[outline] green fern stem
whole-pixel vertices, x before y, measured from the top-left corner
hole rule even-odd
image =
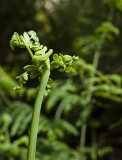
[[[92,98],[92,93],[90,89],[94,86],[94,81],[93,83],[92,79],[95,75],[95,70],[97,69],[100,56],[100,53],[104,42],[106,38],[107,33],[105,32],[106,33],[102,33],[100,39],[101,39],[101,43],[97,45],[97,47],[94,55],[93,62],[94,70],[91,76],[91,80],[89,85],[88,88],[89,91],[86,97],[85,102],[86,104],[90,103],[90,102]],[[80,146],[82,147],[86,146],[85,145],[86,132],[87,126],[86,121],[81,127],[80,143]],[[114,12],[114,8],[111,8],[110,12],[108,16],[108,21],[112,21],[113,16]]]
[[[101,43],[97,46],[94,56],[93,61],[94,71],[92,72],[90,84],[89,83],[88,89],[89,91],[86,97],[85,102],[87,104],[89,104],[92,98],[92,93],[90,89],[92,89],[93,85],[94,87],[94,81],[93,83],[92,79],[95,75],[95,71],[97,68],[100,56],[100,52],[104,41],[105,41],[106,35],[106,33],[103,33],[100,38],[101,39]],[[87,123],[86,124],[87,118],[84,123],[81,127],[81,131],[80,142],[80,146],[83,147],[85,146],[86,135]]]
[[[36,144],[37,139],[38,127],[40,113],[43,97],[49,77],[50,73],[50,68],[53,69],[59,67],[63,67],[59,70],[62,71],[66,71],[67,73],[72,72],[74,72],[74,70],[71,66],[71,65],[74,61],[78,60],[78,57],[74,56],[72,57],[68,55],[63,56],[62,54],[56,55],[58,54],[54,54],[53,56],[53,60],[51,63],[51,68],[50,66],[50,62],[49,57],[53,52],[53,50],[49,50],[47,53],[47,47],[42,45],[40,45],[39,40],[35,32],[34,31],[30,31],[28,32],[24,32],[24,34],[23,35],[19,35],[16,31],[14,34],[11,39],[10,44],[10,45],[13,51],[15,47],[19,47],[22,48],[26,47],[32,59],[32,61],[33,65],[28,65],[23,68],[27,71],[17,77],[19,84],[15,89],[20,89],[23,84],[28,80],[28,72],[32,72],[30,76],[32,79],[38,76],[39,71],[41,75],[41,80],[37,96],[35,103],[34,108],[31,125],[29,138],[29,142],[27,156],[27,160],[35,160]],[[32,53],[31,49],[36,52],[35,53],[33,56],[33,52]]]
[[[40,84],[39,89],[35,103],[34,108],[32,119],[30,132],[29,141],[28,151],[27,156],[27,160],[35,160],[36,144],[37,140],[38,126],[40,113],[42,101],[43,99],[43,97],[45,90],[48,80],[50,74],[50,70],[48,68],[42,76],[42,79]]]

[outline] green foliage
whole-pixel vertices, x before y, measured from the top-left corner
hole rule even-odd
[[[92,50],[96,47],[99,42],[100,44],[100,40],[98,36],[85,36],[83,37],[79,37],[75,40],[74,44],[80,51],[82,55],[86,55],[90,53],[91,51]]]
[[[52,90],[49,95],[46,106],[47,110],[47,111],[51,111],[54,107],[56,108],[55,119],[58,120],[66,118],[67,119],[76,114],[75,121],[75,127],[77,128],[81,127],[86,123],[87,123],[89,128],[93,129],[94,128],[96,130],[102,126],[102,119],[93,117],[95,105],[96,106],[105,108],[105,104],[109,106],[109,102],[110,100],[115,103],[121,103],[122,97],[121,80],[121,76],[115,74],[111,75],[104,75],[93,67],[92,65],[86,63],[84,60],[80,59],[75,65],[76,66],[75,68],[76,72],[73,76],[72,74],[72,79],[76,79],[76,77],[79,77],[80,81],[62,81],[62,82],[58,80],[53,82],[52,85]],[[106,146],[102,148],[97,149],[92,146],[87,147],[87,146],[84,147],[80,146],[80,150],[82,150],[82,154],[84,155],[89,154],[89,155],[93,160],[95,156],[101,157],[113,151],[113,150],[112,146]],[[92,94],[91,100],[86,100],[86,98],[88,94]],[[90,88],[89,87],[90,83],[91,83],[95,84]],[[94,71],[96,76],[92,77],[91,76]],[[117,124],[121,124],[121,119],[119,123]],[[100,115],[101,117],[101,113],[97,113]],[[99,104],[102,103],[101,105]],[[105,114],[104,117],[105,119]],[[98,142],[93,142],[96,143]]]
[[[40,74],[41,75],[41,79],[40,84],[38,91],[37,97],[35,101],[34,109],[32,119],[31,127],[30,131],[28,148],[27,157],[28,160],[34,160],[35,158],[35,150],[37,138],[38,127],[40,111],[43,98],[43,96],[49,92],[50,88],[48,81],[50,74],[50,61],[49,57],[53,52],[53,50],[49,50],[47,53],[47,47],[45,46],[40,45],[39,40],[39,39],[34,31],[29,31],[28,33],[26,32],[23,33],[23,36],[19,36],[19,34],[15,32],[11,39],[10,44],[11,48],[14,50],[15,46],[21,48],[26,47],[32,59],[32,61],[33,65],[28,65],[23,68],[27,71],[22,74],[19,76],[15,78],[20,80],[18,80],[18,85],[15,89],[17,90],[21,88],[23,84],[25,84],[28,79],[28,72],[31,72],[30,77],[31,78],[39,77],[40,80]],[[52,69],[56,68],[60,66],[64,67],[59,70],[60,71],[66,71],[67,73],[72,72],[75,70],[71,67],[73,62],[78,60],[78,57],[73,56],[73,57],[67,55],[63,56],[61,53],[60,55],[54,54],[53,56],[53,60],[51,64],[55,63],[51,69]],[[11,134],[13,136],[15,135],[17,130],[20,123],[23,118],[29,112],[23,111],[18,117],[15,124],[12,129]],[[64,124],[65,127],[66,125],[71,132],[73,129],[74,134],[76,134],[76,130],[65,122]],[[61,131],[57,129],[58,134],[62,134],[62,132]],[[31,50],[35,51],[34,56]],[[21,135],[21,130],[20,133]]]
[[[66,83],[59,81],[54,81],[56,82],[52,83],[52,87],[53,93],[52,91],[47,102],[46,107],[47,111],[49,111],[53,108],[52,107],[56,105],[56,103],[62,99],[64,99],[66,97],[67,97],[69,92],[73,92],[77,90],[75,86],[73,84],[72,86],[72,81],[69,80],[65,82]],[[68,103],[64,103],[67,105],[68,105]],[[67,100],[68,102],[68,99],[66,98]]]
[[[13,89],[16,85],[16,83],[13,79],[8,76],[10,75],[6,75],[8,74],[2,69],[4,68],[0,67],[0,93],[2,94],[3,93],[7,96],[15,97],[16,95],[15,91]]]
[[[84,160],[85,160],[85,157],[79,152],[73,149],[69,148],[69,146],[64,143],[60,141],[55,141],[50,143],[48,140],[44,139],[39,139],[41,143],[42,141],[42,144],[44,145],[40,146],[40,148],[42,151],[40,155],[40,156],[43,160],[47,159],[48,160],[53,160],[55,158],[58,160],[63,160],[61,159],[65,160],[65,158],[72,160],[80,160],[82,158]],[[49,154],[44,154],[47,153]]]
[[[17,87],[13,88],[16,90],[19,90],[22,86],[22,84],[25,84],[28,79],[28,73],[25,72],[19,76],[16,77],[16,79],[19,79]]]
[[[19,156],[24,158],[22,159],[26,159],[26,148],[28,144],[28,136],[24,135],[27,132],[29,124],[30,124],[32,115],[32,110],[31,106],[30,106],[25,103],[23,103],[18,101],[13,103],[4,110],[3,111],[4,114],[0,117],[0,126],[1,124],[0,139],[0,153],[6,152],[8,153],[8,157],[17,157]],[[55,152],[57,152],[57,159],[59,159],[66,156],[67,157],[72,158],[71,153],[72,153],[74,158],[76,155],[76,160],[78,155],[76,154],[77,152],[71,149],[64,143],[57,140],[58,139],[63,139],[66,137],[66,133],[69,134],[67,135],[72,134],[76,136],[78,135],[78,131],[69,123],[64,120],[55,121],[55,120],[50,121],[50,120],[43,115],[41,115],[39,124],[38,135],[41,131],[41,135],[45,134],[44,135],[44,138],[39,138],[37,146],[40,142],[40,139],[42,145],[38,147],[37,154],[37,160],[38,160],[38,156],[42,156],[42,159],[46,159],[44,158],[47,157],[47,154],[45,154],[45,150],[49,152],[49,147],[50,149],[50,153],[47,158],[51,159],[54,158]],[[5,142],[7,139],[6,134],[4,135],[6,131],[8,127],[11,134],[10,133],[10,138],[17,136],[21,137],[12,142]],[[4,127],[7,123],[7,127],[5,131]],[[41,149],[41,154],[40,152]]]
[[[113,32],[117,37],[119,34],[120,33],[118,28],[113,25],[113,24],[108,21],[107,21],[105,22],[104,22],[97,28],[95,32],[98,33],[102,32],[105,33]]]
[[[18,33],[16,31],[13,36],[11,42],[10,40],[10,45],[12,49],[13,51],[15,47],[15,46],[23,48],[24,46],[24,44],[21,39]]]
[[[28,101],[34,98],[37,92],[37,89],[36,88],[32,88],[28,89],[24,87],[21,87],[21,90],[16,90],[14,89],[19,89],[21,85],[21,83],[25,83],[27,79],[27,74],[21,74],[23,75],[18,76],[17,79],[19,78],[18,85],[14,79],[12,79],[10,75],[9,76],[1,66],[0,68],[0,93],[1,97],[0,100],[4,101],[5,103],[9,103],[8,97],[10,97],[14,98],[19,97],[21,98],[25,96]],[[23,76],[25,75],[25,77]]]
[[[39,44],[39,39],[34,31],[28,31],[30,32],[25,32],[24,31],[23,36],[19,36],[19,34],[15,32],[11,39],[10,44],[11,47],[14,51],[15,47],[19,47],[21,48],[26,47],[29,53],[32,58],[33,65],[28,65],[23,68],[27,71],[16,78],[19,79],[17,87],[14,89],[20,89],[23,84],[25,84],[28,79],[28,72],[30,72],[30,78],[40,77],[40,75],[43,75],[47,69],[50,69],[49,59],[50,55],[54,52],[53,51],[51,48],[47,53],[47,47]],[[59,56],[56,54],[53,55],[53,60],[51,63],[51,70],[55,68],[62,67],[64,68],[60,68],[59,71],[64,71],[68,73],[70,72],[74,72],[75,71],[72,66],[73,61],[77,61],[78,60],[78,56],[76,57],[74,56],[72,57],[68,55],[65,55],[59,54]],[[34,56],[31,50],[35,51]]]
[[[120,32],[118,28],[114,26],[111,22],[107,21],[103,22],[102,23],[99,27],[96,28],[94,32],[96,33],[93,35],[89,35],[81,37],[77,37],[75,41],[74,42],[75,47],[79,49],[80,53],[83,55],[87,55],[91,53],[91,51],[94,51],[98,45],[99,47],[103,42],[104,39],[106,39],[110,41],[113,41],[114,39],[113,33],[115,36],[119,36]],[[104,34],[104,38],[100,36],[102,35],[100,34]]]
[[[44,95],[42,111],[40,118],[38,134],[36,160],[82,160],[95,160],[100,159],[102,160],[121,159],[122,155],[120,151],[121,150],[122,120],[121,116],[122,110],[122,73],[121,62],[122,56],[121,52],[122,48],[121,41],[122,15],[122,0],[111,0],[107,1],[89,0],[84,1],[78,0],[73,1],[69,0],[65,1],[60,0],[58,1],[37,0],[33,1],[23,0],[20,1],[12,0],[10,4],[2,0],[0,2],[1,18],[1,22],[0,56],[0,60],[2,67],[0,67],[0,160],[26,160],[28,140],[28,136],[32,113],[32,105],[40,87],[32,88],[39,84],[35,78],[39,77],[39,82],[41,82],[43,77],[44,71],[49,68],[46,62],[50,57],[51,63],[51,70],[57,68],[59,71],[74,72],[68,75],[62,73],[61,79],[59,81],[60,72],[52,71],[51,78],[56,80],[48,79]],[[25,65],[25,61],[30,61],[29,57],[25,54],[25,49],[17,49],[15,54],[11,53],[8,42],[16,27],[17,32],[13,36],[13,40],[10,42],[12,49],[16,49],[16,47],[27,48],[32,58],[32,63],[24,67],[24,74],[19,75],[17,84],[13,78],[22,70],[18,68]],[[64,54],[70,52],[81,57],[75,63],[73,57]],[[21,36],[17,33],[22,33],[26,30],[30,30],[31,28],[36,29],[39,36],[38,38],[34,31],[26,32]],[[27,77],[33,79],[27,84],[27,88],[21,86],[27,82]],[[46,46],[55,49],[53,55],[52,50],[48,50]],[[13,88],[21,88],[21,90],[13,90]],[[41,43],[47,46],[39,45],[39,39]],[[98,58],[95,59],[96,52]],[[73,61],[74,65],[69,64]],[[58,52],[62,54],[55,54]],[[84,56],[85,60],[81,58]],[[27,105],[26,103],[32,104]]]
[[[3,114],[1,121],[1,123],[5,123],[7,120],[7,122],[9,126],[7,127],[11,126],[11,128],[10,135],[13,136],[18,135],[22,135],[27,127],[27,126],[31,119],[32,115],[32,110],[30,106],[25,103],[23,103],[18,101],[16,102],[15,102],[9,105],[9,107],[4,110],[5,114]],[[15,120],[16,118],[16,122]],[[21,125],[22,124],[24,125]],[[1,129],[2,131],[2,128]]]
[[[110,146],[106,146],[108,147],[105,147],[101,149],[98,150],[98,155],[101,157],[107,153],[114,151],[112,150],[114,149]]]
[[[29,105],[26,104],[18,101],[13,103],[8,105],[8,106],[3,109],[0,118],[0,128],[1,126],[0,135],[1,138],[0,143],[0,154],[3,153],[4,153],[4,157],[5,159],[10,158],[15,158],[15,159],[22,154],[26,154],[26,147],[28,144],[28,137],[24,135],[23,135],[25,131],[27,128],[27,124],[26,120],[24,122],[24,119],[26,119],[28,114],[32,116],[29,112],[29,110],[32,111],[32,110]],[[14,136],[19,136],[17,135],[22,136],[17,138],[19,139],[13,140],[12,139],[13,135]],[[31,116],[30,118],[29,122],[31,120]],[[21,124],[23,123],[24,125],[22,126]],[[25,124],[25,129],[24,127]]]
[[[64,56],[61,54],[59,54],[59,56],[56,54],[54,54],[53,57],[53,62],[51,64],[51,69],[60,67],[60,66],[64,68],[59,69],[59,71],[64,72],[64,71],[68,73],[71,72],[75,72],[74,68],[72,66],[71,68],[73,61],[77,61],[79,58],[74,56],[72,57],[68,55],[64,55]]]
[[[60,138],[61,139],[65,138],[65,134],[68,133],[66,134],[71,134],[75,136],[79,135],[78,134],[78,132],[76,128],[66,121],[64,120],[48,120],[46,117],[42,116],[41,115],[39,126],[39,130],[37,131],[45,134],[46,134],[46,137],[51,141],[55,141],[55,140]]]
[[[96,85],[91,88],[91,91],[94,93],[92,94],[99,97],[103,97],[108,99],[112,99],[119,102],[122,102],[122,98],[121,100],[122,95],[122,91],[120,83],[122,82],[120,82],[121,80],[121,76],[117,75],[103,75],[99,77],[95,77],[91,79],[91,78],[86,80],[84,84],[86,88],[87,86],[88,88],[88,86],[91,81],[95,84],[99,84],[100,85]]]

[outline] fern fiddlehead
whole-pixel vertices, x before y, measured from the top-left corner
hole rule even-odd
[[[42,102],[46,87],[49,79],[50,73],[51,70],[55,68],[59,68],[59,71],[62,72],[64,71],[68,73],[70,72],[74,72],[75,71],[73,67],[72,68],[72,63],[77,60],[78,60],[78,57],[73,56],[73,57],[68,55],[56,54],[53,55],[53,60],[50,64],[50,60],[49,58],[53,51],[52,49],[48,51],[46,46],[40,45],[39,40],[39,39],[34,31],[30,31],[28,32],[24,32],[24,34],[20,36],[16,31],[14,34],[10,42],[10,45],[13,51],[15,47],[25,48],[23,47],[27,48],[28,51],[32,59],[32,61],[33,65],[28,65],[24,67],[25,72],[19,76],[17,77],[18,81],[18,83],[17,87],[14,88],[16,89],[20,89],[23,84],[25,84],[28,79],[28,75],[30,74],[30,78],[32,78],[39,77],[40,81],[40,83],[37,96],[35,101],[33,113],[31,126],[30,130],[29,143],[27,156],[27,160],[34,160],[35,158],[36,145],[38,129],[39,118]],[[32,51],[32,49],[34,51],[34,55]]]

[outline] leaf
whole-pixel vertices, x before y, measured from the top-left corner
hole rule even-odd
[[[108,153],[113,152],[113,148],[111,146],[108,146],[104,147],[98,150],[98,154],[100,158],[101,157]]]
[[[56,54],[53,55],[53,60],[54,60],[51,64],[51,70],[55,68],[57,68],[61,66],[62,67],[64,67],[59,69],[60,72],[64,72],[64,71],[68,73],[72,72],[76,72],[75,71],[73,67],[71,67],[73,63],[73,61],[75,61],[79,59],[79,58],[74,56],[72,57],[73,56],[59,54],[59,56]]]
[[[35,70],[35,66],[33,65],[28,65],[24,67],[24,70],[29,71]]]
[[[27,33],[29,34],[31,39],[32,39],[36,42],[39,42],[39,38],[37,36],[36,32],[35,32],[32,30]]]
[[[53,60],[56,61],[58,61],[58,55],[56,54],[53,55]]]
[[[34,79],[36,77],[40,75],[40,72],[36,70],[33,70],[30,75],[30,78]]]
[[[62,68],[58,70],[61,72],[64,72],[65,70],[66,69]]]
[[[49,56],[53,53],[53,50],[51,49],[45,54]]]
[[[42,48],[42,52],[45,53],[47,51],[47,47],[45,46]]]
[[[59,56],[56,54],[53,55],[53,60],[59,64],[60,66],[65,67],[65,65],[63,61],[61,56]]]
[[[91,50],[95,49],[97,45],[100,41],[99,37],[95,35],[93,36],[89,35],[91,36],[85,36],[76,38],[75,42],[74,43],[75,46],[79,49],[80,53],[80,54],[85,55],[87,55],[91,53]]]
[[[118,28],[114,26],[111,22],[105,21],[107,22],[104,22],[97,28],[95,32],[97,33],[102,32],[107,33],[108,32],[112,32],[117,36],[118,36],[120,32]]]
[[[78,56],[74,56],[71,58],[75,61],[78,61],[79,59],[79,57]]]
[[[59,66],[60,65],[56,62],[55,61],[51,62],[51,70],[55,68],[58,68]]]
[[[75,72],[74,68],[69,66],[70,67],[68,67],[65,69],[66,73]]]
[[[15,88],[14,86],[14,90],[19,90],[23,85],[24,84],[25,84],[28,79],[28,74],[29,73],[25,72],[19,76],[16,77],[17,80],[18,78],[18,84]]]
[[[121,76],[120,76],[116,74],[113,74],[109,76],[111,80],[119,86],[121,86]]]
[[[39,62],[43,61],[46,61],[53,52],[53,51],[51,48],[46,54],[45,52],[47,51],[47,47],[45,47],[41,50],[37,51],[33,57],[33,59],[36,63],[36,61],[41,61]]]
[[[26,72],[24,73],[23,74],[23,78],[26,82],[28,79],[28,73]]]
[[[61,121],[62,128],[66,131],[76,136],[78,135],[78,132],[76,128],[68,122],[64,120],[59,120],[60,123]]]
[[[37,55],[38,56],[43,54],[43,51],[41,49],[37,51],[36,50],[35,55]]]
[[[36,63],[38,61],[42,62],[40,61],[46,61],[47,59],[48,58],[44,55],[38,55],[40,56],[35,55],[33,57],[33,61]]]
[[[16,46],[22,48],[26,47],[25,46],[21,38],[17,32],[14,32],[14,34],[11,39],[10,41],[10,45],[12,49],[13,51],[15,47]]]
[[[72,59],[72,57],[68,55],[64,55],[64,56],[61,54],[59,54],[65,62],[70,62]]]
[[[30,39],[29,34],[28,36],[27,32],[24,32],[23,36],[25,41],[28,42]]]
[[[41,50],[43,46],[42,44],[41,46],[39,42],[35,42],[31,48],[35,51]]]
[[[22,88],[19,86],[17,86],[12,89],[16,90],[20,90]]]

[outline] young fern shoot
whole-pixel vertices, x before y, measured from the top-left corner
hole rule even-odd
[[[56,54],[53,55],[53,59],[51,63],[49,58],[50,56],[53,52],[53,51],[51,48],[48,52],[46,46],[40,45],[39,40],[39,39],[36,34],[33,30],[32,30],[28,32],[24,32],[23,35],[19,35],[16,31],[14,34],[11,39],[10,44],[10,45],[13,51],[16,47],[24,48],[28,48],[27,49],[32,59],[32,65],[28,65],[24,67],[25,72],[19,76],[17,77],[18,81],[18,85],[13,89],[20,89],[23,84],[25,84],[28,79],[29,74],[32,79],[39,76],[40,84],[38,88],[38,93],[35,101],[32,119],[31,125],[29,138],[29,142],[27,156],[27,160],[35,160],[36,144],[37,139],[38,127],[40,113],[43,97],[46,90],[46,88],[47,84],[50,79],[49,77],[50,75],[50,71],[53,69],[58,68],[60,72],[63,72],[64,71],[68,73],[70,72],[74,72],[75,71],[72,65],[74,61],[78,60],[78,57],[74,56],[73,57],[68,55]]]

